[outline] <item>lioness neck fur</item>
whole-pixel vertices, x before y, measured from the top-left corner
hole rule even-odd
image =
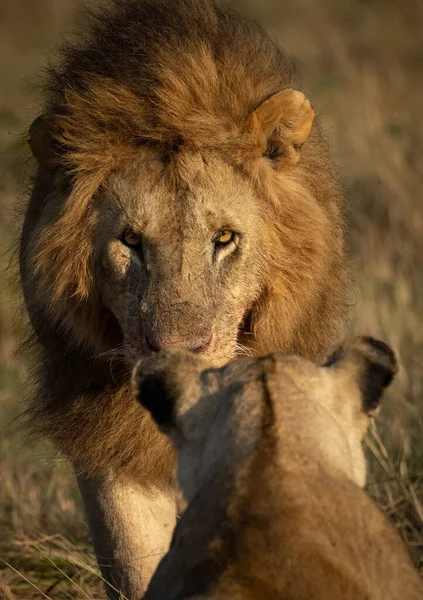
[[[43,112],[29,128],[29,143],[38,167],[22,231],[20,247],[21,282],[31,325],[30,359],[34,362],[35,387],[30,408],[30,422],[37,435],[45,435],[74,465],[89,520],[91,534],[110,597],[118,597],[115,587],[131,600],[139,598],[160,555],[166,550],[175,515],[172,478],[174,459],[167,439],[159,433],[148,415],[133,399],[128,381],[136,360],[161,348],[182,347],[201,353],[214,365],[222,365],[243,353],[262,354],[279,350],[314,357],[329,350],[344,334],[350,300],[344,200],[324,137],[309,100],[296,87],[296,75],[290,59],[256,24],[247,22],[212,0],[114,0],[87,21],[87,32],[61,50],[46,80]]]
[[[178,454],[178,478],[188,506],[176,528],[170,550],[159,567],[143,600],[170,600],[188,598],[251,600],[417,600],[423,598],[423,585],[397,532],[362,489],[365,481],[365,464],[361,441],[366,430],[370,413],[376,409],[383,389],[390,381],[396,369],[394,355],[386,345],[369,338],[359,338],[341,348],[323,367],[293,356],[273,355],[259,359],[251,359],[219,369],[211,369],[199,358],[176,352],[142,365],[135,377],[135,390],[144,406],[150,410],[160,428],[169,435]]]

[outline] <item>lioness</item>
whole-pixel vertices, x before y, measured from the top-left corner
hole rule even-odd
[[[178,457],[178,480],[188,506],[176,528],[170,550],[157,569],[144,600],[181,600],[185,598],[228,600],[422,600],[423,585],[397,532],[362,489],[365,481],[365,461],[361,443],[371,413],[377,408],[383,389],[389,384],[396,369],[395,357],[389,347],[370,338],[357,338],[340,349],[322,366],[298,357],[280,354],[234,362],[222,368],[208,368],[206,360],[183,351],[174,351],[147,360],[135,374],[134,385],[139,400],[151,413],[161,430],[170,437]]]
[[[132,600],[142,593],[161,554],[167,550],[176,515],[172,478],[174,459],[169,443],[131,395],[129,375],[138,358],[166,348],[188,348],[219,366],[245,353],[260,354],[281,350],[311,357],[324,353],[343,336],[350,297],[345,241],[344,200],[311,104],[297,89],[291,62],[257,25],[245,21],[211,0],[118,0],[89,20],[85,34],[66,46],[50,69],[45,86],[44,113],[30,126],[29,143],[38,165],[20,241],[21,282],[32,328],[31,356],[35,358],[35,387],[30,416],[37,433],[47,436],[74,465],[103,577]],[[110,598],[118,594],[109,587]]]

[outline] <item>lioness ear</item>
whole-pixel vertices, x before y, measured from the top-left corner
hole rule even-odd
[[[378,407],[384,391],[391,383],[398,370],[398,365],[397,360],[391,348],[384,342],[368,337],[362,337],[361,341],[363,345],[363,355],[365,363],[361,376],[360,387],[363,399],[362,406],[364,412],[369,413],[375,411]]]
[[[47,115],[41,115],[31,124],[29,131],[29,137],[28,142],[31,150],[34,156],[40,165],[52,170],[56,166],[59,153],[58,145],[52,134],[54,122],[52,118]]]
[[[323,366],[343,370],[347,379],[352,378],[358,385],[361,392],[362,402],[362,410],[367,414],[375,411],[378,407],[384,391],[390,384],[398,370],[397,360],[393,351],[387,344],[369,337],[357,337],[334,352]],[[347,380],[344,385],[349,385]]]
[[[140,370],[135,376],[134,390],[137,399],[142,405],[146,409],[150,412],[154,420],[159,427],[163,427],[170,426],[174,421],[174,409],[177,398],[175,391],[169,383],[166,372],[162,371],[143,374]]]
[[[291,167],[296,165],[300,158],[300,149],[309,136],[314,118],[315,113],[311,106],[309,101],[302,92],[292,89],[286,89],[273,95],[262,103],[248,116],[247,129],[259,142],[262,147],[263,156],[273,161],[274,167],[278,169]]]
[[[201,393],[200,373],[208,364],[204,359],[184,350],[166,350],[158,353],[145,360],[143,360],[135,367],[132,378],[132,385],[135,396],[144,408],[148,410],[158,426],[168,431],[169,427],[175,426],[178,416],[188,411],[196,402]]]

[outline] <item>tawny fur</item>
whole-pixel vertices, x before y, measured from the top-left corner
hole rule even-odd
[[[396,360],[388,346],[371,338],[358,338],[340,348],[323,367],[297,357],[277,354],[238,362],[219,369],[211,369],[204,360],[182,351],[174,351],[143,364],[134,377],[134,387],[142,404],[149,409],[160,427],[171,439],[178,456],[178,480],[188,505],[175,530],[170,550],[159,566],[144,598],[148,600],[204,599],[237,600],[416,600],[423,597],[423,584],[398,533],[363,490],[365,479],[365,462],[361,442],[372,413],[376,410],[382,393],[396,371]]]

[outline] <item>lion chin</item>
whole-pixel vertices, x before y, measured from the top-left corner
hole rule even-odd
[[[162,351],[173,350],[177,349],[188,350],[194,354],[199,355],[208,361],[211,366],[218,367],[237,359],[251,355],[251,350],[239,341],[242,334],[240,333],[237,339],[224,339],[221,344],[212,335],[201,348],[186,347],[181,343],[175,342],[163,345],[159,347],[152,347],[145,338],[140,340],[135,340],[131,339],[123,342],[121,349],[111,349],[108,353],[110,357],[120,355],[128,367],[132,369],[136,364],[141,364],[150,357]]]

